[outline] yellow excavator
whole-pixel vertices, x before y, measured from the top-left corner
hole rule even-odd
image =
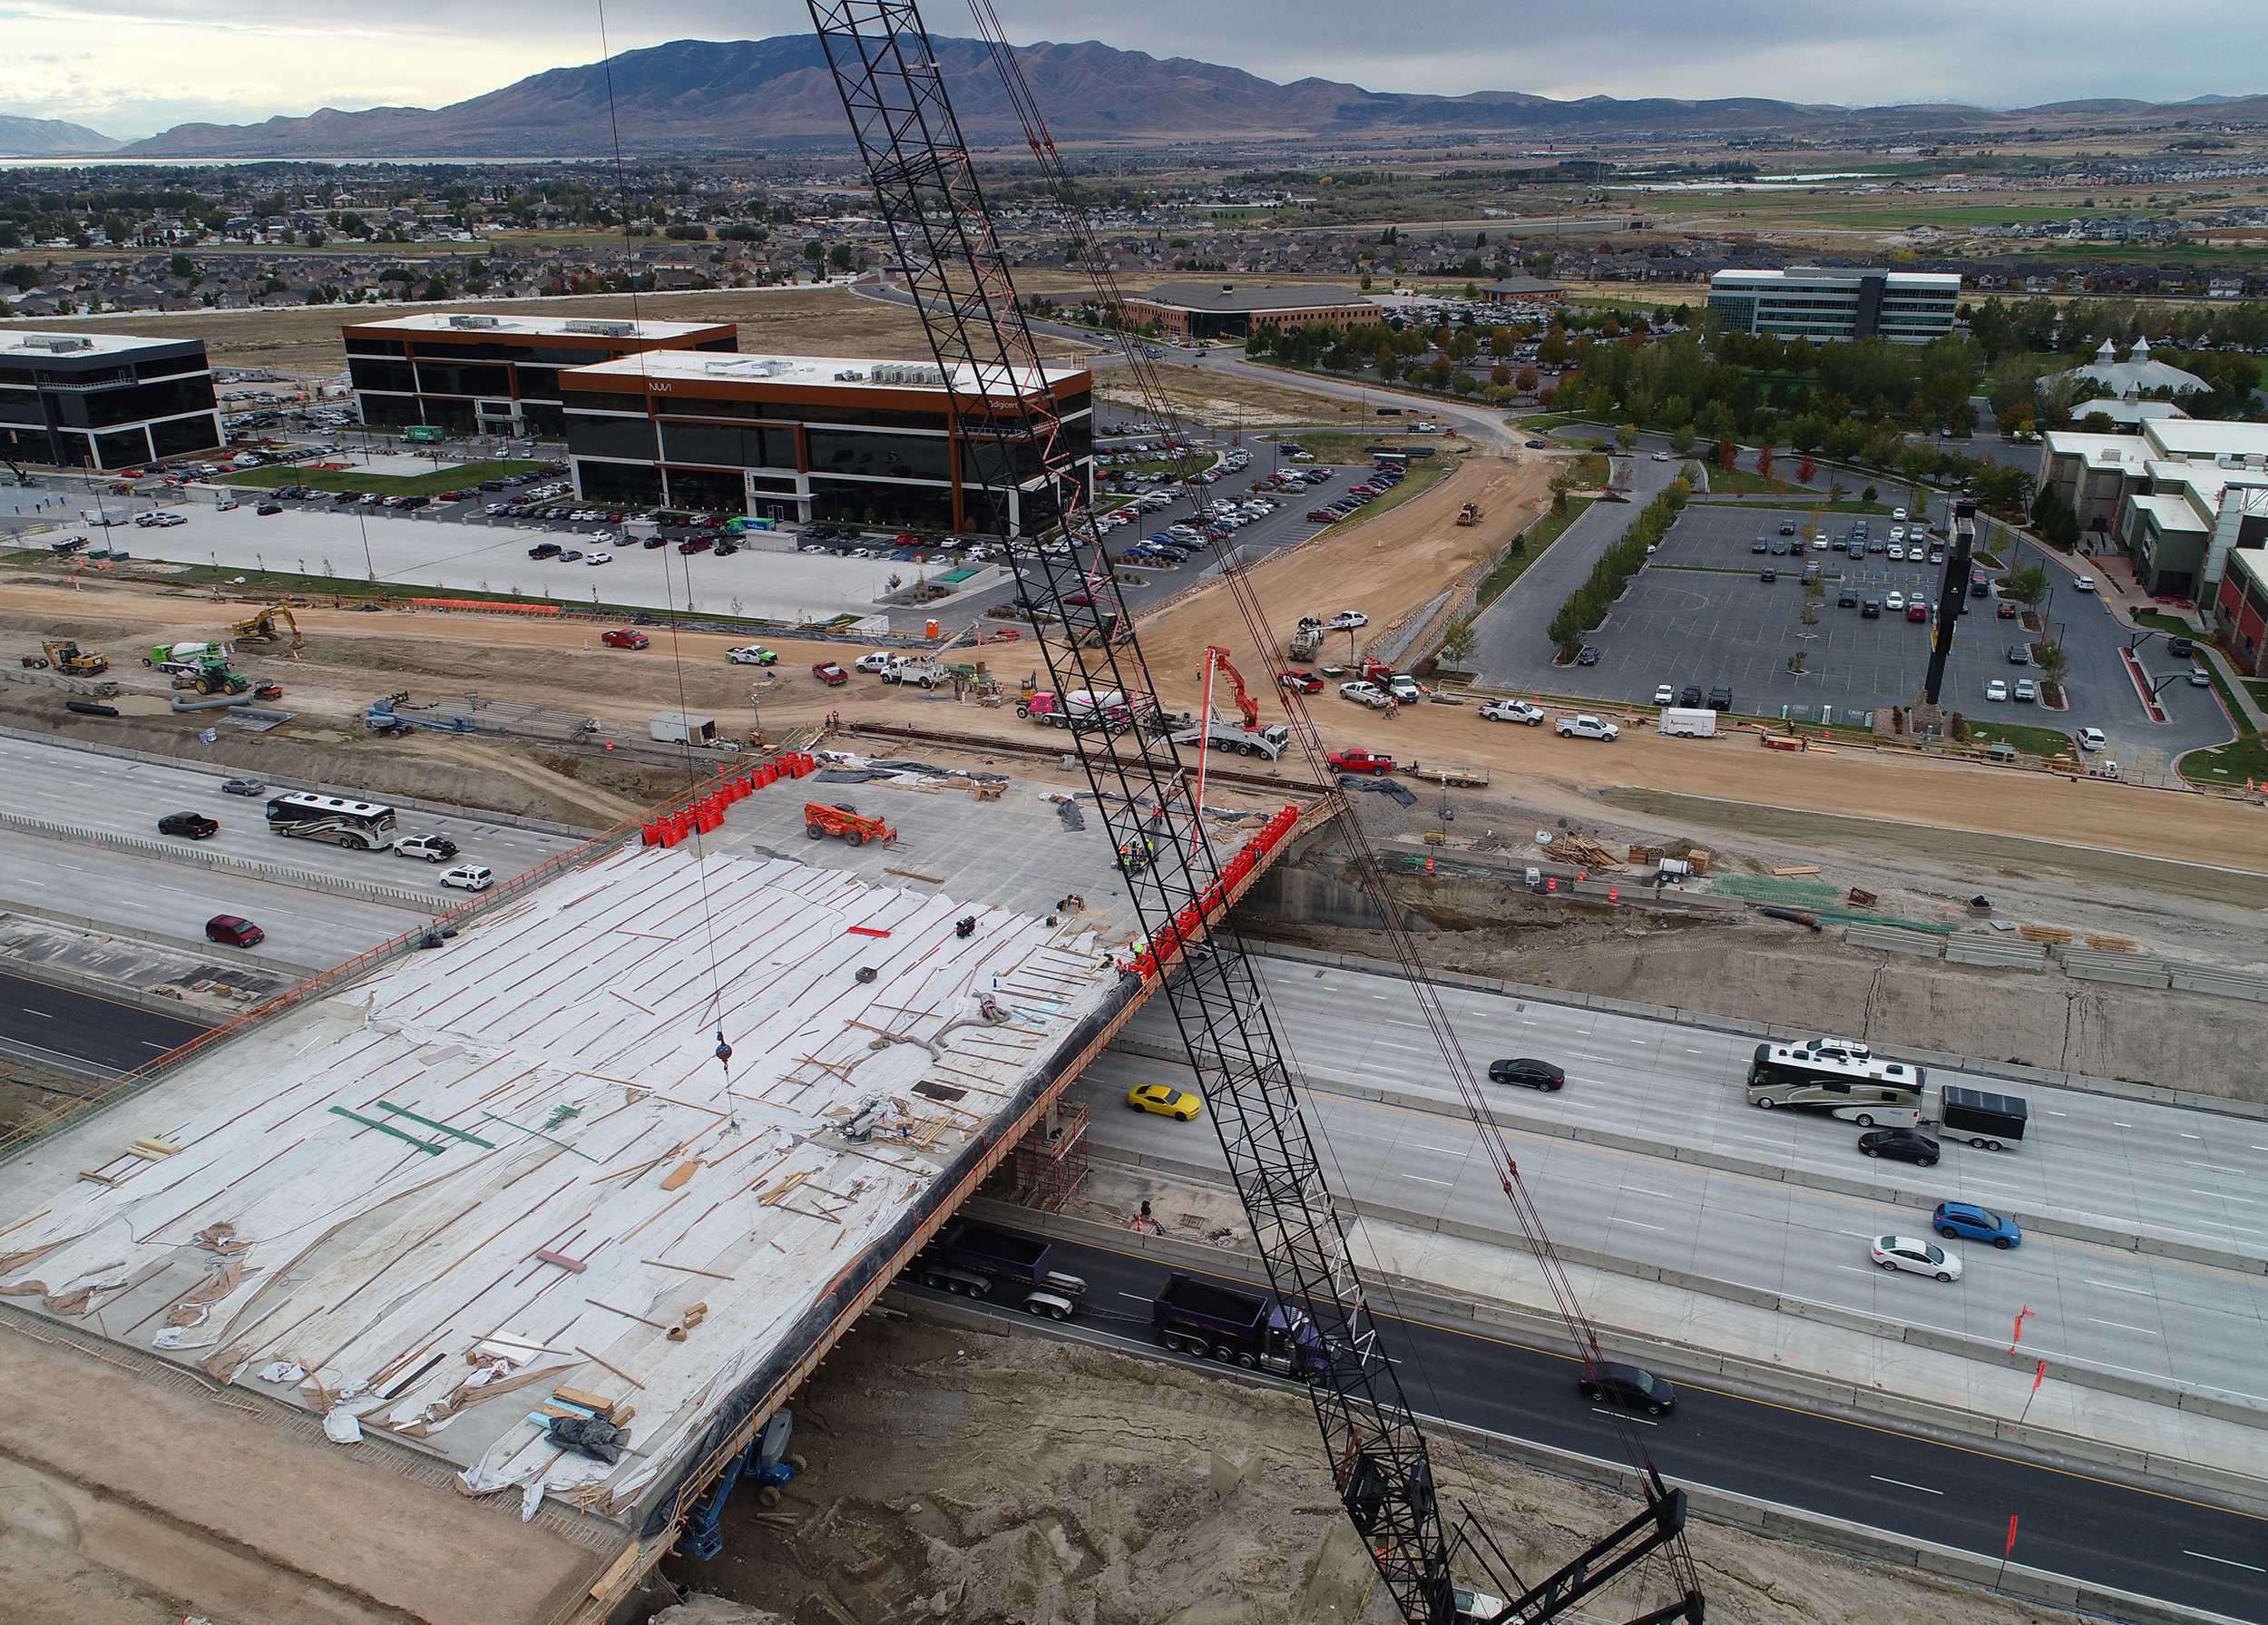
[[[279,620],[288,631],[288,647],[293,650],[303,648],[307,641],[298,627],[291,611],[284,605],[263,606],[256,614],[232,624],[231,632],[235,639],[258,639],[271,642],[279,641],[283,635],[277,627]]]
[[[107,671],[110,662],[106,654],[93,651],[82,651],[74,641],[44,641],[43,648],[44,658],[28,655],[22,657],[25,667],[52,667],[56,671],[74,675],[95,675]]]

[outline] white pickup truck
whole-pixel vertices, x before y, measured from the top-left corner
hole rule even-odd
[[[1618,726],[1588,714],[1571,716],[1559,716],[1555,722],[1555,730],[1560,737],[1589,739],[1611,742],[1618,738]]]
[[[1544,712],[1539,708],[1526,701],[1515,699],[1508,699],[1493,701],[1481,707],[1478,714],[1483,719],[1540,726],[1546,720]]]

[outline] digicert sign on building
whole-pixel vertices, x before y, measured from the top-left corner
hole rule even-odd
[[[1046,485],[1034,454],[1021,452],[1013,487],[1000,500],[982,482],[993,459],[980,461],[934,364],[657,350],[561,373],[568,445],[578,493],[585,501],[726,512],[797,522],[842,521],[996,534],[1003,526],[1043,528],[1051,516],[1034,511]],[[1084,485],[1091,491],[1091,375],[1083,368],[1049,367],[1020,381],[1025,393],[1044,387],[1062,421],[1066,443]],[[979,394],[980,380],[956,378],[954,394]]]

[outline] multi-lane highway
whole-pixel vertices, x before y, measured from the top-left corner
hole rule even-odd
[[[205,1032],[207,1024],[124,1002],[0,970],[0,1047],[41,1060],[63,1062],[65,1070],[131,1071]]]
[[[254,954],[308,969],[327,966],[396,935],[417,922],[416,908],[343,896],[240,871],[103,847],[0,825],[0,903],[67,918],[88,919],[173,941],[202,939],[205,922],[220,913],[251,917],[269,935]],[[116,758],[64,745],[0,739],[0,811],[72,829],[178,845],[183,857],[216,855],[433,896],[435,910],[464,896],[438,886],[439,866],[383,853],[349,852],[325,843],[276,838],[264,823],[265,797],[223,794],[217,772]],[[577,839],[472,817],[405,812],[399,816],[400,833],[445,834],[460,845],[460,860],[484,863],[503,880],[575,844]],[[159,834],[157,819],[175,811],[195,811],[220,822],[219,833],[196,842]]]
[[[2030,1567],[2244,1620],[2268,1620],[2268,1520],[2100,1478],[1734,1393],[1667,1369],[1681,1395],[1675,1411],[1658,1419],[1634,1417],[1654,1462],[1674,1483],[1709,1486],[1996,1558],[2003,1553],[2011,1515],[2019,1519],[2015,1560]],[[1421,1414],[1615,1462],[1623,1455],[1611,1422],[1578,1394],[1572,1358],[1521,1340],[1388,1313],[1383,1326],[1410,1405]],[[1133,1318],[1107,1320],[1090,1313],[1071,1324],[1095,1342],[1158,1359],[1193,1364],[1160,1349],[1148,1326],[1149,1304],[1170,1267],[1155,1258],[1056,1239],[1052,1267],[1084,1277],[1090,1308]],[[912,1297],[944,1299],[906,1278],[900,1284]],[[1029,1324],[1012,1309],[986,1305],[1011,1325]],[[1325,1483],[1318,1444],[1315,1475]]]
[[[2268,1277],[2032,1231],[2012,1252],[1953,1240],[1967,1270],[1955,1283],[1880,1271],[1868,1258],[1869,1239],[1885,1233],[1927,1234],[1927,1213],[1887,1199],[1892,1188],[2205,1246],[2256,1260],[2268,1247],[2268,1136],[2254,1121],[2058,1090],[2028,1090],[2035,1129],[2019,1151],[1996,1154],[1951,1144],[1931,1170],[1860,1157],[1855,1124],[1750,1108],[1742,1086],[1755,1038],[1474,991],[1442,988],[1442,999],[1476,1064],[1496,1056],[1538,1055],[1567,1069],[1567,1088],[1551,1096],[1506,1085],[1487,1086],[1510,1116],[1539,1126],[1512,1135],[1522,1171],[1561,1245],[1989,1342],[2004,1342],[2025,1308],[2024,1345],[2048,1358],[2097,1366],[2257,1405],[2268,1402]],[[1395,978],[1266,957],[1256,961],[1311,1091],[1311,1119],[1332,1150],[1334,1189],[1384,1207],[1507,1231],[1514,1224],[1406,984]],[[1069,1097],[1089,1105],[1099,1141],[1227,1174],[1218,1142],[1201,1120],[1189,1125],[1123,1109],[1132,1084],[1187,1079],[1186,1065],[1119,1050],[1090,1067]],[[1168,1012],[1154,1003],[1131,1023],[1125,1036],[1178,1051]],[[1343,1093],[1330,1085],[1391,1089],[1442,1104],[1444,1113]],[[1653,1145],[1611,1147],[1552,1135],[1546,1122],[1637,1138]],[[1675,1160],[1677,1147],[1705,1149],[1753,1164],[1753,1171],[1723,1170]],[[1816,1189],[1777,1177],[1782,1169],[1835,1174],[1858,1189]]]

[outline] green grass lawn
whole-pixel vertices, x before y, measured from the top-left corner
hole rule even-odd
[[[2264,709],[2268,709],[2268,680],[2243,680],[2243,685],[2252,697],[2255,704]]]
[[[1589,504],[1589,499],[1570,499],[1564,511],[1549,510],[1524,534],[1525,550],[1509,555],[1482,580],[1477,591],[1475,612],[1489,606],[1518,579]]]
[[[2017,724],[1985,723],[1970,717],[1967,744],[1972,749],[1981,749],[1990,743],[2003,741],[2014,745],[2020,753],[2043,758],[2070,753],[2073,748],[2069,735],[2052,729]]]
[[[2192,623],[2177,616],[2160,611],[2141,611],[2131,618],[2137,623],[2177,636],[2196,636],[2196,630]]]
[[[1766,478],[1746,469],[1737,469],[1728,472],[1720,465],[1712,464],[1706,465],[1711,494],[1787,494],[1808,496],[1813,494],[1804,488],[1776,478]]]
[[[544,465],[533,461],[500,461],[461,465],[432,474],[406,476],[289,465],[264,467],[222,476],[219,483],[249,487],[270,488],[303,485],[325,492],[357,491],[385,494],[433,494],[442,491],[475,488],[482,481],[532,472]]]
[[[2180,758],[2179,768],[2185,779],[2204,788],[2242,788],[2246,781],[2268,781],[2268,736],[2253,732],[2216,749],[2192,751]]]

